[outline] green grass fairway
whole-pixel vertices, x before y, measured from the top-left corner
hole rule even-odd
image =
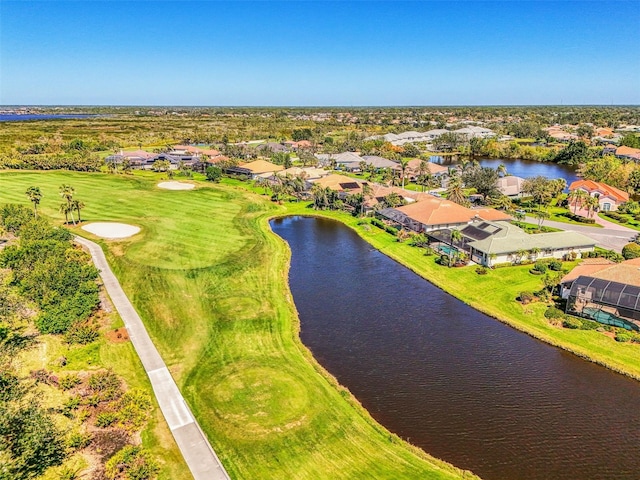
[[[115,176],[64,172],[0,172],[0,202],[28,203],[24,190],[33,185],[42,188],[41,212],[60,221],[58,186],[70,183],[76,190],[76,197],[87,205],[82,217],[87,221],[117,221],[141,226],[142,232],[128,240],[104,242],[112,267],[139,312],[184,395],[232,478],[244,479],[335,479],[340,478],[441,479],[473,477],[410,446],[375,423],[363,408],[320,367],[298,338],[299,323],[287,284],[288,246],[269,231],[267,217],[287,212],[287,207],[274,205],[260,196],[232,186],[215,186],[203,183],[194,191],[166,191],[155,187],[160,175]],[[77,227],[75,232],[96,239]]]

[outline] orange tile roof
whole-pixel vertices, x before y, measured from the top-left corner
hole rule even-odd
[[[475,217],[475,213],[472,210],[447,200],[432,197],[423,199],[414,203],[396,208],[413,219],[425,225],[440,225],[466,223]]]
[[[253,174],[258,174],[271,172],[275,172],[279,171],[284,170],[284,166],[275,164],[262,160],[257,160],[249,163],[240,164],[241,167],[251,170]]]
[[[359,179],[337,174],[332,174],[325,177],[318,179],[314,183],[326,188],[327,187],[333,190],[340,191],[348,190],[353,192],[354,188],[352,187],[344,187],[346,186],[357,185],[356,189],[360,192],[360,186],[363,182]]]
[[[621,146],[616,149],[616,155],[629,155],[633,156],[640,155],[640,149],[630,147],[626,146]]]
[[[440,165],[436,163],[426,161],[430,173],[433,175],[448,172],[448,167]],[[412,171],[416,173],[418,172],[420,167],[421,159],[413,159],[408,162],[407,166],[408,170]]]
[[[563,283],[573,280],[582,275],[600,279],[607,280],[630,285],[640,286],[640,258],[628,260],[618,264],[608,265],[580,265],[562,279]]]
[[[496,221],[503,220],[507,221],[512,219],[512,217],[506,213],[502,211],[492,208],[483,208],[479,209],[472,209],[471,211],[480,218],[484,220],[491,221]]]
[[[569,186],[569,190],[572,191],[581,188],[590,193],[595,191],[599,191],[615,199],[620,202],[625,202],[629,200],[629,194],[615,187],[602,183],[589,180],[579,180],[574,182]]]

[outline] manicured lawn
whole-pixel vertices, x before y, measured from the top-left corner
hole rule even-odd
[[[299,324],[287,282],[288,249],[285,243],[269,231],[267,218],[304,209],[304,203],[279,206],[233,182],[228,185],[201,184],[194,191],[167,191],[154,187],[161,175],[147,173],[134,176],[61,172],[0,172],[0,202],[28,203],[24,191],[32,185],[42,188],[41,212],[60,221],[58,186],[64,183],[76,188],[76,197],[87,205],[82,216],[87,221],[118,221],[142,226],[140,234],[123,241],[103,242],[114,271],[139,312],[189,404],[232,477],[250,479],[387,478],[461,478],[464,473],[413,448],[375,423],[357,401],[320,367],[298,338]],[[158,426],[143,438],[151,447],[162,441]],[[128,367],[132,377],[143,375]],[[75,227],[74,232],[96,239]],[[122,361],[132,354],[122,350]],[[112,359],[119,354],[113,352],[104,356]]]

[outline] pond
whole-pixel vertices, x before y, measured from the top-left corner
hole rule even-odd
[[[640,470],[640,383],[538,341],[476,311],[372,248],[345,225],[326,219],[291,217],[272,221],[272,229],[289,243],[292,253],[289,281],[301,323],[301,339],[321,364],[356,396],[371,415],[388,429],[435,456],[489,479],[638,479]]]

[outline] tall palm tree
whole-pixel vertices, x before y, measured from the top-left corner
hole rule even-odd
[[[455,203],[465,206],[468,202],[462,188],[461,181],[459,175],[454,174],[450,178],[446,193],[447,193],[447,199]]]
[[[590,218],[593,217],[593,213],[598,210],[599,204],[599,198],[594,196],[588,196],[585,201],[585,206],[587,207],[588,211],[588,215]]]
[[[457,254],[458,250],[454,247],[454,242],[458,242],[462,241],[463,237],[460,231],[456,229],[451,229],[450,235],[451,245],[452,248],[449,257],[449,265],[450,267],[454,256],[458,257],[457,256]]]
[[[71,216],[71,219],[75,227],[75,221],[73,215],[73,209],[72,205],[73,195],[75,193],[75,189],[70,185],[62,184],[59,188],[60,195],[66,200],[67,206],[67,211],[68,212],[64,214],[67,219],[67,213]],[[67,221],[68,224],[68,218]]]
[[[38,217],[37,208],[42,198],[42,194],[39,187],[32,186],[27,189],[26,194],[31,202],[33,203],[34,207],[34,214],[37,219],[37,215]]]
[[[409,159],[404,158],[400,158],[400,165],[402,180],[402,187],[404,190],[405,182],[405,175],[408,163],[409,163]]]
[[[68,222],[68,218],[70,210],[69,206],[68,204],[63,202],[63,203],[60,204],[59,211],[65,215],[65,224],[69,223]]]
[[[497,171],[499,175],[503,177],[506,176],[507,176],[507,171],[506,166],[502,163],[497,167]]]
[[[75,199],[72,202],[72,208],[76,210],[78,217],[78,223],[82,222],[81,217],[81,211],[85,206],[85,205],[82,201]]]
[[[583,206],[582,205],[587,195],[587,194],[584,190],[580,189],[576,189],[572,191],[568,194],[568,199],[574,203],[574,214],[576,214],[578,206],[579,205]]]
[[[365,216],[364,215],[364,210],[366,201],[368,197],[372,195],[373,191],[369,183],[363,183],[362,188],[362,194],[363,198],[362,200],[361,215]]]

